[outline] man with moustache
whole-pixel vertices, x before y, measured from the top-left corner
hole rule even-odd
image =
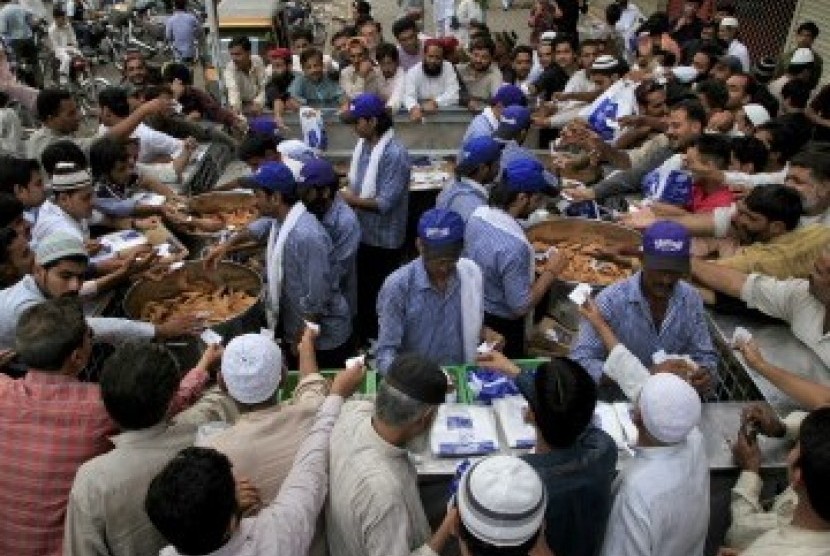
[[[711,339],[700,294],[683,279],[689,274],[691,238],[687,229],[674,222],[658,221],[644,231],[642,243],[644,258],[642,271],[603,290],[595,300],[603,317],[613,330],[620,342],[652,372],[679,372],[688,377],[692,385],[701,393],[710,393],[718,363],[718,356]],[[572,347],[571,357],[578,362],[599,382],[605,373],[604,366],[608,353],[599,335],[588,321],[583,320],[576,340]],[[696,365],[681,360],[670,360],[661,364],[653,364],[653,355],[661,349],[669,354],[688,355]]]
[[[443,107],[459,105],[459,84],[456,72],[451,63],[444,60],[444,44],[441,40],[432,39],[425,42],[423,61],[407,71],[403,104],[405,108],[409,113],[411,121],[421,121],[425,114],[433,114]]]

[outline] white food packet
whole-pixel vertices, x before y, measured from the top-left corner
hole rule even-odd
[[[489,343],[485,341],[480,344],[477,348],[478,355],[486,355],[492,352],[494,347],[494,344]]]
[[[357,368],[355,367],[361,366],[365,364],[365,355],[361,355],[359,356],[353,357],[346,360],[345,364],[345,368],[348,369]]]
[[[734,331],[731,342],[733,346],[737,346],[741,343],[750,341],[752,339],[752,335],[750,331],[743,327],[737,326]]]
[[[223,341],[223,337],[213,330],[208,328],[201,333],[200,338],[206,345],[221,345]]]
[[[314,332],[318,334],[320,333],[320,325],[316,323],[313,323],[309,321],[304,321],[306,327]]]
[[[588,284],[584,283],[579,283],[574,289],[568,296],[570,300],[578,306],[582,306],[587,300],[590,296],[592,291],[592,287]]]

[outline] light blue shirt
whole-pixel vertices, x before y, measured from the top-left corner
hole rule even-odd
[[[436,199],[436,207],[454,211],[460,215],[465,223],[469,221],[470,217],[475,210],[481,206],[486,205],[488,200],[488,194],[484,186],[468,178],[461,178],[441,191]]]
[[[342,101],[344,97],[344,93],[338,82],[334,81],[324,74],[322,81],[314,82],[309,79],[303,74],[298,74],[293,79],[288,89],[288,94],[293,98],[302,104],[317,107],[337,107]]]
[[[176,53],[182,58],[195,58],[195,43],[197,39],[201,34],[201,29],[199,21],[192,13],[185,11],[175,11],[167,20],[165,34],[166,40],[171,43]]]
[[[622,344],[648,369],[653,365],[652,354],[663,349],[667,354],[688,355],[700,366],[715,372],[718,365],[718,355],[712,343],[700,295],[691,285],[682,281],[677,284],[671,298],[664,318],[659,328],[655,325],[648,302],[643,295],[641,285],[641,273],[609,286],[597,296],[596,301],[602,314]],[[572,347],[571,357],[578,362],[598,381],[603,373],[603,364],[609,354],[593,326],[583,319],[580,325],[579,334]]]
[[[333,271],[339,282],[341,291],[346,298],[353,315],[357,311],[357,280],[356,257],[361,238],[360,224],[355,213],[338,194],[334,199],[329,211],[323,216],[321,223],[329,235],[333,244],[332,259]]]
[[[33,33],[29,21],[30,14],[17,4],[9,3],[4,6],[0,11],[0,34],[4,39],[11,40],[32,39]]]
[[[371,246],[389,249],[396,249],[401,247],[405,240],[411,167],[407,150],[398,139],[393,138],[387,145],[380,159],[377,174],[377,189],[375,198],[378,204],[378,212],[359,209],[355,209],[362,231],[362,242]],[[371,154],[371,145],[365,144],[359,156],[356,175],[356,182],[350,186],[356,194],[360,195],[360,185],[365,175]]]
[[[320,335],[316,341],[316,347],[321,350],[330,350],[341,346],[351,336],[351,312],[336,277],[333,265],[333,245],[330,237],[318,220],[310,213],[304,213],[297,221],[296,225],[287,236],[283,253],[283,276],[280,309],[285,341],[292,344],[296,343],[308,317],[315,316],[320,327]],[[269,252],[267,264],[271,264],[271,256]]]
[[[379,321],[379,335],[377,349],[378,370],[384,374],[398,355],[405,353],[416,353],[442,365],[461,364],[465,362],[462,308],[460,284],[457,274],[451,277],[446,292],[437,291],[430,281],[422,260],[418,258],[397,270],[387,277],[378,295],[377,306]]]
[[[529,307],[532,283],[530,268],[533,263],[527,241],[523,242],[480,218],[469,218],[465,233],[465,256],[476,262],[482,271],[484,296],[483,306],[485,312],[506,319],[516,319],[523,315]]]

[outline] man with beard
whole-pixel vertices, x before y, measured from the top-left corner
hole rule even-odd
[[[265,67],[261,56],[251,54],[252,46],[249,38],[242,36],[232,38],[228,46],[230,61],[225,68],[223,81],[227,89],[228,103],[232,110],[238,114],[259,115],[265,106]]]
[[[493,62],[493,58],[495,51],[495,43],[489,38],[478,38],[472,43],[469,50],[470,56],[470,63],[458,65],[458,76],[462,84],[461,103],[473,112],[480,112],[495,95],[503,81],[501,72]]]
[[[552,100],[554,94],[563,91],[569,80],[579,68],[574,39],[568,35],[558,34],[552,42],[542,42],[538,48],[543,71],[539,77],[529,88],[531,95],[539,95],[543,100],[548,101]]]
[[[481,268],[484,281],[484,324],[505,337],[504,354],[511,358],[518,358],[524,354],[525,340],[525,319],[550,289],[567,262],[560,254],[556,253],[549,257],[540,275],[534,279],[534,260],[533,249],[518,221],[526,218],[544,203],[543,193],[550,188],[541,163],[534,159],[520,158],[507,164],[502,173],[502,181],[492,187],[489,197],[489,206],[481,206],[474,211],[467,223],[465,235],[465,254]]]
[[[525,45],[519,45],[514,48],[511,54],[511,67],[503,73],[505,83],[513,84],[525,91],[527,91],[532,81],[531,71],[533,67],[533,63],[534,53],[532,47]]]
[[[297,189],[301,200],[310,212],[315,215],[328,233],[333,244],[332,259],[333,273],[349,305],[352,315],[357,313],[357,281],[356,260],[361,238],[360,224],[354,211],[339,194],[339,180],[331,163],[323,159],[314,159],[307,162],[302,166],[297,182]]]
[[[630,169],[612,174],[591,188],[573,188],[568,190],[568,194],[579,201],[592,199],[603,201],[611,197],[623,195],[640,191],[643,182],[652,172],[677,170],[682,167],[683,157],[682,153],[691,141],[701,135],[706,125],[706,112],[698,100],[684,100],[671,107],[665,134],[669,140],[666,146],[655,149]]]
[[[451,63],[444,60],[445,45],[441,40],[431,39],[425,42],[423,61],[408,70],[405,81],[403,107],[409,112],[411,121],[421,121],[425,114],[435,114],[441,107],[456,106],[459,101],[459,83],[455,69]]]
[[[673,222],[659,221],[644,231],[642,245],[644,257],[642,270],[629,278],[609,286],[597,296],[596,301],[599,311],[622,345],[653,373],[664,372],[681,372],[700,393],[710,393],[718,363],[718,356],[710,336],[702,300],[695,288],[683,280],[689,274],[691,238],[687,229]],[[598,383],[605,373],[604,365],[609,353],[602,339],[590,322],[583,319],[579,332],[571,351],[571,357],[581,364]],[[661,350],[671,354],[687,355],[695,362],[694,366],[683,360],[670,360],[660,364],[653,364],[653,354]]]
[[[15,333],[19,319],[26,310],[49,299],[78,297],[88,269],[88,255],[83,242],[68,234],[56,232],[35,249],[35,262],[32,273],[27,275],[14,285],[0,292],[0,349],[13,349]],[[154,338],[163,339],[181,336],[196,332],[200,329],[199,319],[192,315],[172,319],[164,324],[155,326],[148,323],[115,318],[90,317],[86,321],[95,334],[96,340],[113,343],[128,341],[149,341]]]
[[[144,57],[140,52],[131,52],[125,57],[123,75],[124,73],[124,85],[139,88],[160,84],[162,80],[158,68],[151,68]]]
[[[267,53],[270,64],[266,69],[266,82],[265,86],[266,106],[271,107],[274,113],[278,113],[277,102],[292,103],[291,96],[288,91],[291,84],[297,75],[293,69],[293,58],[290,50],[283,48],[272,48]],[[291,106],[291,110],[296,110],[299,106]]]
[[[742,42],[737,39],[739,23],[736,17],[725,17],[720,22],[718,32],[718,38],[727,45],[727,54],[736,57],[740,60],[743,72],[751,72],[750,56],[747,47]]]

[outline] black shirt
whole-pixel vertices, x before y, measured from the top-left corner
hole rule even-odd
[[[570,77],[562,68],[555,64],[553,64],[539,76],[539,77],[533,84],[537,91],[545,101],[550,101],[553,93],[560,92],[564,89]]]

